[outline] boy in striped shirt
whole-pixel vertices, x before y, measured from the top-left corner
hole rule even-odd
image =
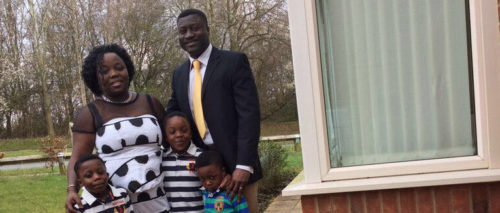
[[[244,213],[248,213],[249,211],[247,203],[243,196],[239,197],[235,195],[232,201],[224,189],[219,188],[226,174],[222,158],[216,151],[205,151],[199,155],[196,161],[195,167],[204,189],[202,190],[204,201],[204,211],[211,213],[228,213],[233,212]]]
[[[133,213],[133,208],[130,199],[126,190],[122,188],[116,188],[108,184],[109,175],[106,170],[103,160],[96,155],[91,154],[81,157],[75,164],[74,168],[77,178],[78,183],[82,186],[81,200],[82,206],[75,204],[75,209],[80,212],[91,213],[116,213],[114,212],[123,213]]]
[[[170,147],[163,153],[162,170],[164,173],[164,188],[171,207],[170,212],[186,212],[188,213],[203,212],[203,198],[200,189],[201,183],[194,169],[195,160],[202,150],[195,146],[191,141],[191,128],[188,119],[184,113],[174,111],[165,117],[164,122],[165,140],[169,143]]]

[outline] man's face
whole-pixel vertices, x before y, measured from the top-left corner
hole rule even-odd
[[[181,47],[193,58],[198,58],[209,45],[209,28],[205,24],[200,16],[195,14],[192,14],[178,19],[177,23],[179,35],[179,42]]]

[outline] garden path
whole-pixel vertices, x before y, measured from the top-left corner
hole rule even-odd
[[[300,196],[288,196],[284,197],[280,195],[280,196],[276,197],[269,206],[264,212],[265,213],[301,213],[302,211]]]

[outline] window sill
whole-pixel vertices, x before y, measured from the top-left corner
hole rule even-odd
[[[319,183],[305,183],[302,171],[282,192],[282,196],[310,195],[317,194],[338,193],[345,192],[366,191],[402,188],[419,187],[460,184],[483,182],[487,182],[500,181],[500,169],[480,169],[478,170],[473,170],[435,173],[408,175],[385,177],[357,179],[334,181],[330,181]]]

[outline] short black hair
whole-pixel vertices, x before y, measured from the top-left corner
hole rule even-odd
[[[106,53],[114,53],[118,55],[124,62],[126,66],[129,78],[129,83],[131,82],[135,73],[135,68],[130,56],[125,49],[117,44],[104,44],[93,48],[84,60],[81,75],[83,79],[86,86],[97,96],[101,96],[103,92],[98,83],[97,74],[99,70],[102,65],[103,55]]]
[[[177,18],[177,21],[178,23],[179,19],[190,15],[198,15],[202,20],[207,28],[208,30],[208,23],[207,18],[204,12],[200,10],[192,8],[190,8],[185,10],[184,10],[179,14]]]
[[[196,158],[195,165],[195,169],[198,169],[202,167],[208,166],[213,164],[217,166],[218,167],[223,167],[223,160],[221,156],[218,152],[209,150],[203,152]]]
[[[186,114],[180,111],[171,111],[164,115],[162,121],[161,119],[161,124],[160,126],[164,137],[166,137],[167,133],[167,130],[164,128],[167,128],[167,124],[168,120],[169,119],[173,117],[178,116],[184,118],[188,122],[189,128],[191,128],[191,124],[189,121],[189,119]],[[167,142],[166,146],[170,146]]]
[[[164,127],[166,127],[167,121],[171,118],[177,116],[184,118],[189,123],[189,120],[186,114],[180,111],[170,111],[172,112],[168,112],[168,114],[166,114],[163,118],[163,123]]]
[[[87,161],[96,159],[100,161],[105,165],[105,162],[97,155],[94,154],[91,154],[83,156],[76,161],[74,166],[74,170],[77,177],[79,176],[78,171],[81,165],[82,164]]]

